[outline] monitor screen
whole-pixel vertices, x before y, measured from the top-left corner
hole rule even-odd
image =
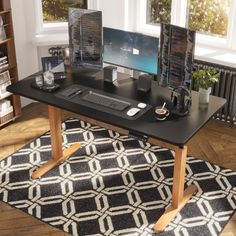
[[[159,66],[159,83],[163,86],[168,86],[171,90],[180,87],[178,86],[183,86],[189,90],[191,90],[191,77],[193,62],[195,42],[195,31],[184,28],[178,26],[167,24],[161,24],[161,36]]]
[[[86,66],[94,68],[94,67],[98,68],[102,68],[102,12],[98,11],[91,10],[85,9],[69,8],[69,18],[68,22],[69,28],[69,35],[70,57],[72,67],[77,67]]]
[[[158,70],[158,46],[159,40],[158,38],[138,33],[130,32],[109,28],[104,27],[103,30],[103,47],[104,45],[103,61],[107,63],[127,68],[156,75]]]

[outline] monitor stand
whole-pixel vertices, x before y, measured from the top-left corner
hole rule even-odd
[[[130,74],[131,78],[135,79],[139,79],[139,77],[140,75],[147,74],[147,73],[142,72],[135,70],[130,70]]]

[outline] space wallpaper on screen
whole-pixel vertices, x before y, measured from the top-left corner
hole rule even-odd
[[[108,28],[104,27],[103,30],[103,42],[104,48],[103,61],[109,63],[123,67],[129,68],[135,70],[145,72],[152,74],[157,74],[158,64],[158,38],[150,36],[137,33]]]

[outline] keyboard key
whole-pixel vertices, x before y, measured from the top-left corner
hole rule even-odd
[[[129,106],[130,106],[130,103],[111,97],[105,96],[105,95],[90,91],[89,93],[82,97],[82,101],[83,100],[96,104],[107,107],[113,109],[113,110],[122,111]]]

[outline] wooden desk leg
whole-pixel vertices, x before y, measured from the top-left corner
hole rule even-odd
[[[48,108],[49,120],[51,137],[52,155],[52,156],[51,160],[50,160],[35,171],[34,171],[32,175],[32,179],[40,178],[43,175],[53,168],[66,159],[79,148],[80,148],[80,144],[78,143],[71,146],[63,151],[62,148],[61,124],[61,111],[59,108],[55,107],[49,105]]]
[[[197,187],[195,185],[191,185],[184,190],[185,169],[186,163],[187,150],[187,146],[182,147],[184,148],[176,147],[175,154],[174,173],[173,180],[172,199],[172,203],[158,220],[154,226],[154,231],[159,232],[163,231],[170,222],[185,205],[196,191],[197,191]]]

